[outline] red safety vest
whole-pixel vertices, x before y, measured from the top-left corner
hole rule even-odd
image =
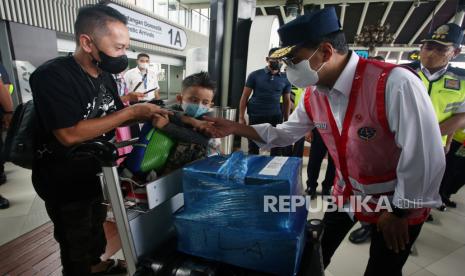
[[[373,211],[377,205],[380,195],[388,196],[390,201],[392,200],[397,181],[396,171],[401,151],[395,143],[394,134],[389,128],[385,106],[385,86],[387,78],[390,72],[397,65],[369,60],[360,58],[356,70],[349,99],[348,106],[340,134],[326,95],[318,91],[314,92],[307,88],[304,101],[307,114],[318,130],[335,164],[336,170],[333,193],[334,196],[342,196],[346,200],[351,195],[358,195],[363,198],[369,195],[373,197],[368,204]],[[418,224],[425,221],[429,213],[429,208],[414,209],[408,216],[409,224]],[[356,218],[362,221],[373,223],[377,222],[380,212],[367,212],[363,210],[355,213]]]

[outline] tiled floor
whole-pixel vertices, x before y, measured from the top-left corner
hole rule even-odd
[[[22,169],[11,164],[8,162],[5,166],[5,170],[8,180],[6,184],[0,186],[0,194],[10,200],[10,208],[4,210],[0,210],[0,245],[1,245],[19,236],[36,228],[49,220],[48,216],[45,210],[44,202],[36,195],[31,183],[31,171]]]
[[[409,257],[403,271],[404,276],[465,276],[465,188],[452,198],[459,204],[457,209],[450,209],[446,212],[440,212],[433,209],[434,222],[424,224],[420,235],[415,244],[416,252]],[[326,275],[333,276],[354,276],[363,275],[364,270],[368,261],[369,253],[369,242],[359,245],[355,245],[349,242],[346,238],[336,252],[329,267],[326,271]],[[306,182],[306,164],[307,160],[304,157],[303,181]],[[323,213],[321,212],[308,215],[312,218],[322,218]],[[320,172],[320,179],[319,184],[324,179],[324,174]],[[321,171],[325,171],[326,167],[326,161],[324,161]],[[354,229],[359,227],[359,224],[355,224]]]
[[[435,219],[434,223],[426,223],[415,245],[417,254],[410,256],[404,268],[404,275],[421,276],[463,276],[465,269],[465,188],[453,198],[459,203],[458,208],[450,210],[444,213],[433,211]],[[34,191],[30,182],[30,172],[7,164],[6,169],[8,181],[5,185],[0,186],[0,193],[11,201],[11,208],[4,210],[0,210],[0,245],[5,243],[41,225],[49,219],[44,208],[43,201],[38,198]],[[336,252],[331,264],[326,271],[326,275],[333,276],[355,276],[362,275],[368,259],[368,253],[369,243],[358,245],[353,245],[346,239]],[[323,213],[319,212],[308,215],[312,218],[321,218]],[[304,159],[303,180],[306,181],[306,159]],[[321,170],[325,170],[325,162]],[[116,255],[121,257],[121,251]]]

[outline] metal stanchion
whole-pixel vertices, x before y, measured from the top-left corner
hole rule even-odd
[[[233,108],[227,107],[221,107],[217,106],[213,108],[213,115],[214,117],[223,118],[230,120],[235,121],[236,115],[237,110]],[[221,150],[223,154],[231,154],[233,150],[234,139],[234,135],[229,135],[229,136],[222,138],[221,139]]]

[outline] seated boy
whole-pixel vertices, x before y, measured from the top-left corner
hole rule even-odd
[[[189,76],[184,79],[182,83],[182,91],[177,97],[178,104],[169,107],[170,110],[177,111],[173,116],[155,116],[152,123],[155,128],[161,129],[164,133],[177,142],[177,145],[167,160],[165,169],[162,174],[165,174],[169,172],[182,167],[186,164],[213,154],[220,154],[218,139],[211,139],[199,133],[191,131],[192,129],[208,122],[201,121],[202,116],[206,115],[209,111],[213,103],[215,84],[209,77],[208,72],[201,72]]]

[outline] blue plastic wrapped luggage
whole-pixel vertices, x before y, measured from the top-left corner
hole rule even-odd
[[[278,275],[296,275],[305,241],[305,225],[307,214],[306,206],[284,212],[264,212],[264,196],[283,196],[302,195],[301,176],[301,158],[275,158],[263,156],[247,156],[240,153],[234,153],[230,157],[216,156],[195,162],[183,170],[184,209],[175,216],[175,224],[178,236],[178,249],[186,253],[246,268]]]

